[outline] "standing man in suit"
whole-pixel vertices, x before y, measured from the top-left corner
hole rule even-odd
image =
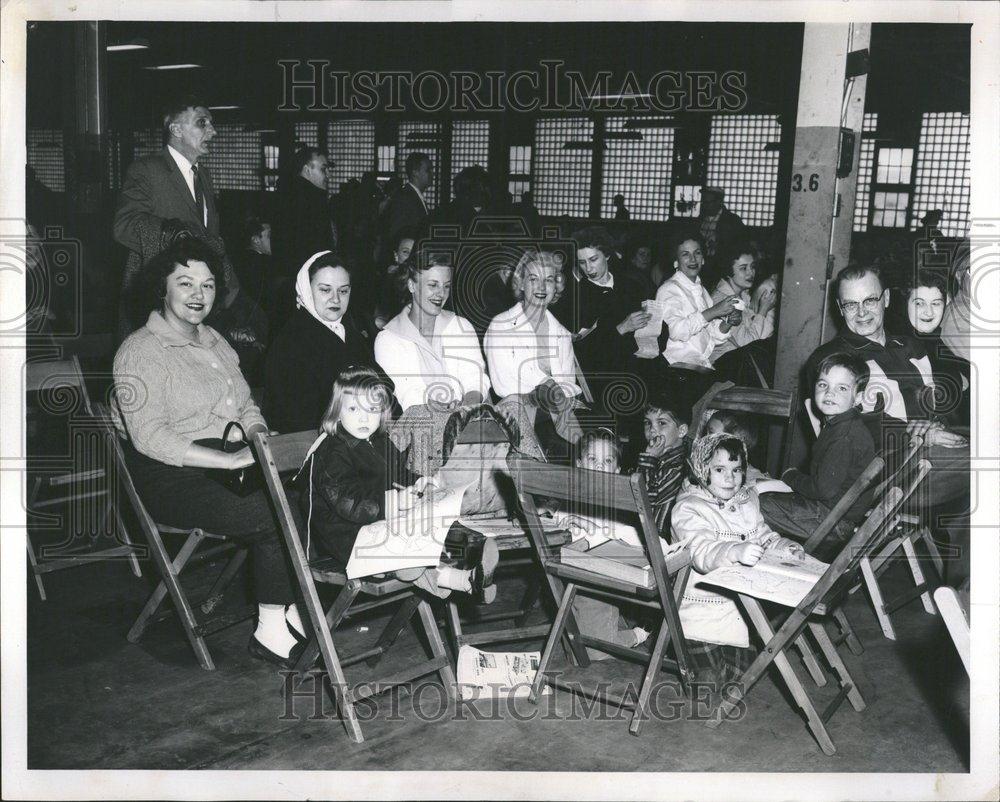
[[[274,253],[278,266],[289,286],[289,302],[294,297],[291,288],[300,268],[314,254],[320,251],[334,249],[335,243],[327,191],[328,171],[334,168],[325,150],[313,146],[307,146],[296,151],[290,164],[287,182],[284,178],[278,192],[278,205],[279,215],[274,228]]]
[[[733,244],[746,236],[745,227],[740,217],[731,211],[724,205],[725,193],[722,188],[713,186],[703,186],[701,193],[701,203],[699,223],[699,231],[705,246],[706,256],[713,261],[713,269],[717,270],[718,266],[714,264],[716,257],[726,253]]]
[[[122,285],[122,312],[119,325],[123,337],[143,321],[130,322],[126,307],[132,282],[142,265],[166,247],[181,232],[186,232],[206,242],[222,258],[227,291],[222,307],[229,307],[239,292],[239,283],[225,250],[225,245],[220,235],[219,219],[211,176],[208,168],[198,163],[209,151],[209,144],[215,135],[211,114],[199,99],[185,94],[165,109],[163,119],[165,146],[161,151],[138,159],[128,168],[113,222],[114,239],[129,250]]]
[[[422,234],[428,217],[428,210],[423,193],[432,184],[433,178],[432,164],[428,154],[421,152],[413,152],[407,157],[405,165],[407,181],[393,196],[383,213],[382,236],[378,262],[380,266],[388,263],[391,251],[401,230],[410,228]]]

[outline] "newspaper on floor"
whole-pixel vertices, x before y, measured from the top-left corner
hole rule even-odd
[[[540,661],[540,652],[486,652],[464,644],[460,648],[457,663],[457,680],[460,690],[461,700],[466,701],[495,697],[522,698],[528,695]],[[547,686],[542,689],[543,694],[551,693]]]
[[[700,586],[714,585],[764,600],[771,601],[794,608],[803,600],[829,566],[825,563],[807,555],[793,556],[783,551],[767,550],[755,566],[736,565],[716,569],[702,576],[692,575],[690,581]]]
[[[437,488],[428,496],[428,500],[400,514],[362,527],[357,536],[346,571],[349,580],[408,568],[437,566],[449,528],[459,517],[464,493],[471,483],[449,488]],[[385,510],[392,510],[393,505],[390,500],[394,491],[387,491]]]

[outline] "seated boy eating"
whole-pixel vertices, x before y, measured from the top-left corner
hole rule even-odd
[[[861,400],[870,376],[867,363],[848,353],[834,353],[825,358],[818,367],[813,399],[817,413],[822,415],[821,429],[813,448],[808,473],[789,467],[780,478],[794,491],[790,493],[773,492],[760,494],[761,511],[768,524],[776,530],[797,539],[806,541],[876,455],[875,443],[861,416]],[[818,548],[814,556],[829,562],[850,537],[873,499],[869,489],[861,495]]]
[[[644,410],[644,434],[646,442],[645,450],[638,457],[637,470],[644,478],[650,503],[652,507],[656,526],[661,535],[665,535],[669,529],[670,511],[684,478],[689,445],[686,439],[688,424],[683,421],[674,404],[665,394],[660,393],[651,397]]]

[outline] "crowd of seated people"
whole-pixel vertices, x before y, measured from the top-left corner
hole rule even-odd
[[[489,298],[453,297],[466,263],[427,234],[425,158],[407,161],[406,199],[372,206],[392,218],[380,237],[363,248],[321,247],[301,255],[292,280],[267,284],[268,304],[290,310],[270,337],[263,360],[263,415],[241,370],[243,359],[210,324],[216,298],[224,297],[224,266],[217,242],[179,235],[139,269],[129,288],[142,300],[144,323],[123,342],[115,358],[119,427],[138,489],[157,522],[244,535],[249,522],[263,535],[254,551],[259,623],[249,651],[281,665],[293,660],[302,630],[265,491],[238,498],[207,476],[206,469],[236,469],[254,462],[249,449],[224,454],[220,441],[229,421],[239,421],[246,433],[314,431],[318,440],[308,459],[311,527],[324,551],[345,560],[360,527],[385,515],[383,493],[399,484],[398,505],[410,506],[455,453],[454,422],[484,415],[502,421],[524,454],[592,469],[618,472],[623,441],[629,441],[623,464],[643,475],[658,528],[664,537],[691,547],[696,572],[734,563],[753,565],[768,548],[793,554],[876,453],[908,436],[922,436],[933,467],[930,502],[968,507],[968,364],[947,345],[942,324],[952,292],[936,275],[919,271],[904,297],[896,330],[887,330],[890,295],[876,268],[851,266],[840,273],[835,294],[844,329],[802,365],[819,431],[807,469],[785,471],[782,487],[752,472],[753,426],[720,416],[701,438],[689,429],[694,403],[718,380],[761,386],[772,372],[778,286],[761,268],[761,255],[753,243],[710,226],[720,279],[710,287],[701,282],[707,256],[699,233],[686,232],[664,248],[666,271],[653,262],[651,246],[637,238],[627,248],[598,225],[573,233],[574,253],[538,244],[512,248],[488,275]],[[746,665],[746,628],[737,609],[706,591],[685,594],[681,617],[699,647],[699,668],[718,680]],[[401,577],[438,596],[461,590],[489,597],[496,556],[488,550],[459,566],[448,561]],[[442,214],[466,229],[489,203],[489,192],[475,183]],[[645,636],[603,606],[585,614],[632,646]],[[499,491],[483,482],[464,512],[498,511]],[[867,497],[856,505],[820,555],[828,559],[863,513]],[[641,354],[637,336],[663,310],[655,354]],[[248,247],[261,251],[270,231],[258,220],[247,231]],[[373,384],[382,389],[372,409],[358,401]],[[488,451],[492,472],[505,470],[501,451]],[[326,169],[313,153],[302,173]],[[614,456],[613,465],[588,464],[602,454]],[[127,403],[130,387],[144,402]],[[635,391],[624,400],[615,388]]]

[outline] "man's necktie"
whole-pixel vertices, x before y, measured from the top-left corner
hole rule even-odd
[[[204,199],[201,181],[199,171],[196,165],[192,165],[191,169],[193,176],[194,193],[195,199],[199,212],[199,219],[204,221]]]

